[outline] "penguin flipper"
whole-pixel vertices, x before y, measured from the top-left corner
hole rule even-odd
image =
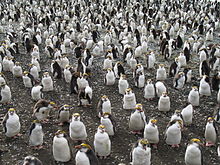
[[[28,136],[30,136],[32,132],[35,127],[35,123],[32,123],[30,127],[28,132]]]
[[[7,132],[6,122],[9,117],[8,114],[8,112],[3,119],[2,123],[4,131],[5,132]]]
[[[98,117],[100,112],[101,114],[102,104],[102,99],[100,99],[97,106],[96,111],[97,111],[97,115]]]
[[[93,150],[91,149],[92,150],[88,150],[86,153],[87,157],[89,158],[90,164],[91,165],[100,165],[99,161]]]

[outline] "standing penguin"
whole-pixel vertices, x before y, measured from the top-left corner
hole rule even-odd
[[[191,105],[192,103],[192,106],[199,106],[200,98],[198,88],[197,86],[193,86],[191,91],[189,93],[188,97],[188,101]]]
[[[113,69],[111,68],[113,67],[112,64],[112,60],[111,56],[107,56],[105,60],[104,61],[103,66],[103,70],[107,70],[109,68]]]
[[[14,108],[10,108],[8,111],[8,112],[5,116],[2,123],[4,129],[5,135],[8,137],[12,137],[19,136],[22,134],[19,134],[21,126],[20,124],[20,120],[18,115],[16,113]]]
[[[53,81],[51,77],[48,72],[46,72],[43,74],[43,78],[42,78],[41,82],[43,86],[43,91],[53,91]]]
[[[173,120],[173,121],[169,123],[165,132],[166,142],[167,144],[172,146],[173,147],[179,147],[179,145],[181,141],[181,137],[182,121],[180,120]]]
[[[100,125],[98,128],[98,129],[94,137],[94,146],[96,155],[102,159],[103,158],[105,159],[106,158],[110,155],[111,151],[111,142],[109,136],[106,132],[105,130],[105,126],[104,125]]]
[[[139,88],[143,88],[145,84],[145,76],[143,72],[139,71],[136,75],[134,79],[135,79],[135,86]]]
[[[147,82],[146,86],[145,84],[144,93],[144,98],[148,100],[152,100],[155,96],[155,88],[154,84],[153,84],[151,79],[148,79]]]
[[[210,117],[209,117],[206,125],[205,132],[206,146],[211,146],[215,145],[217,137],[217,127],[216,127],[214,118]]]
[[[115,123],[113,118],[112,115],[107,112],[105,112],[101,118],[100,123],[105,126],[105,129],[109,136],[114,136],[115,132],[115,128],[114,127]]]
[[[60,108],[58,112],[58,119],[60,123],[58,124],[62,126],[64,123],[68,123],[69,122],[70,114],[70,106],[67,104],[66,104],[61,107]]]
[[[192,69],[189,67],[186,68],[185,67],[183,71],[185,75],[185,82],[187,83],[191,82],[192,76]]]
[[[63,78],[62,77],[62,69],[60,65],[58,64],[57,60],[55,61],[53,60],[51,65],[51,69],[53,77],[59,79]]]
[[[7,83],[2,82],[0,85],[0,103],[5,104],[9,103],[11,100],[11,91],[9,86],[7,85],[5,84]]]
[[[127,79],[126,81],[126,76],[125,75],[121,75],[118,83],[119,94],[120,94],[124,95],[127,88],[129,88],[129,85]]]
[[[158,70],[157,68],[156,76],[156,80],[160,80],[161,81],[166,80],[167,76],[165,66],[164,68],[164,64],[160,64]]]
[[[86,140],[87,136],[86,128],[83,122],[81,121],[80,120],[80,114],[78,113],[74,113],[72,116],[72,120],[69,126],[69,130],[70,138],[73,140],[79,141],[84,140]]]
[[[184,125],[188,126],[188,125],[192,124],[193,114],[193,108],[192,104],[190,104],[184,108],[181,112],[182,117],[184,124]]]
[[[185,156],[185,164],[188,165],[203,165],[203,158],[202,151],[200,145],[202,145],[199,139],[193,138],[195,139],[191,139],[186,149]]]
[[[71,66],[70,65],[66,65],[64,71],[64,78],[66,83],[70,83],[72,78],[72,72],[73,70]]]
[[[210,74],[211,69],[210,68],[207,61],[205,60],[201,62],[199,68],[199,73],[201,78],[203,75],[205,75],[209,76]]]
[[[185,84],[185,73],[183,72],[178,73],[175,77],[173,83],[174,83],[173,87],[174,85],[174,88],[178,90],[183,88]]]
[[[90,145],[86,144],[87,143],[83,143],[77,146],[74,147],[79,150],[77,152],[75,158],[76,165],[99,165],[99,162],[95,154]]]
[[[12,72],[14,77],[22,77],[22,73],[23,73],[21,65],[20,67],[20,62],[16,62],[14,66],[13,67]]]
[[[159,143],[159,133],[157,125],[156,126],[157,120],[155,119],[150,119],[148,123],[148,124],[145,125],[144,134],[144,139],[148,139],[146,140],[150,143],[148,144],[152,144],[154,148],[157,148],[157,144]]]
[[[179,63],[179,59],[177,58],[175,58],[175,60],[170,66],[169,71],[169,75],[170,77],[174,77],[178,72],[180,68],[179,65],[178,61]]]
[[[159,81],[158,82],[157,81],[155,85],[156,91],[157,97],[158,97],[162,96],[163,92],[167,92],[167,88],[163,82]]]
[[[81,89],[78,95],[79,105],[80,106],[91,106],[92,98],[92,94],[93,92],[91,87],[90,86],[86,86],[82,91]]]
[[[66,162],[70,161],[71,157],[71,154],[68,142],[64,135],[65,132],[60,130],[58,130],[55,134],[55,135],[53,139],[53,146],[52,144],[53,152],[53,156],[55,160],[55,161],[60,162]]]
[[[159,111],[161,111],[166,112],[170,110],[170,98],[165,91],[164,93],[163,91],[162,96],[160,96],[160,98],[158,102],[158,107]]]
[[[136,110],[132,113],[131,114],[129,122],[129,128],[133,134],[141,134],[143,131],[147,122],[147,121],[143,108],[141,104],[137,104],[135,108]]]
[[[37,66],[36,66],[33,64],[29,64],[30,68],[31,67],[29,72],[34,78],[34,80],[39,80],[39,75]]]
[[[43,97],[42,89],[43,87],[41,85],[37,85],[33,87],[31,91],[31,96],[33,100],[37,101],[42,99]]]
[[[211,89],[209,83],[209,79],[205,74],[200,81],[199,92],[202,97],[203,95],[206,96],[211,96]]]
[[[24,71],[22,78],[23,80],[24,86],[27,88],[32,88],[35,83],[34,77],[27,71]]]
[[[35,148],[36,149],[41,149],[43,144],[43,140],[44,134],[43,132],[41,123],[37,120],[34,120],[31,125],[29,129],[29,145]]]
[[[150,165],[151,163],[151,148],[147,145],[149,145],[148,141],[145,139],[140,139],[134,146],[131,153],[131,160],[132,165]]]
[[[107,71],[107,73],[106,73],[104,81],[105,85],[109,86],[114,85],[115,81],[115,75],[111,68],[108,68]]]
[[[117,62],[114,67],[114,71],[115,75],[116,78],[120,78],[122,74],[123,76],[125,73],[125,71],[123,67],[121,62]]]
[[[124,95],[123,100],[123,109],[134,109],[136,105],[136,98],[134,93],[133,93],[131,88],[127,88]]]
[[[103,95],[99,101],[97,107],[97,115],[100,119],[104,114],[104,113],[108,113],[111,114],[111,109],[112,109],[110,100],[109,99],[106,95]]]

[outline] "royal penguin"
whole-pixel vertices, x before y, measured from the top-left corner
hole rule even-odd
[[[78,98],[79,102],[79,106],[91,106],[92,98],[93,91],[91,87],[88,85],[84,88],[85,89],[79,91]]]
[[[162,95],[163,96],[160,96],[158,103],[158,107],[159,111],[161,111],[166,112],[170,110],[170,98],[167,94],[167,92],[163,92]]]
[[[6,83],[6,79],[3,73],[1,71],[0,74],[0,85],[2,83]]]
[[[39,80],[39,74],[37,66],[36,66],[33,64],[29,64],[30,68],[29,73],[34,77],[35,81]]]
[[[108,70],[106,69],[111,68],[112,70],[113,66],[112,60],[111,56],[107,56],[105,60],[104,61],[103,66],[103,70]]]
[[[41,121],[46,122],[48,117],[49,117],[49,114],[52,109],[56,107],[56,104],[54,102],[42,99],[40,100],[34,105],[33,112],[33,116],[37,118],[37,120]]]
[[[193,108],[192,104],[189,104],[189,105],[182,109],[181,114],[183,121],[184,125],[189,126],[191,123],[192,125],[193,115]]]
[[[156,61],[156,59],[155,55],[153,51],[152,51],[148,54],[146,54],[145,58],[146,56],[146,65],[148,69],[153,69]]]
[[[43,87],[43,91],[49,92],[47,91],[53,91],[53,81],[50,75],[49,76],[49,72],[44,72],[41,82]]]
[[[34,101],[37,101],[42,99],[43,97],[42,89],[44,88],[40,85],[35,85],[31,90],[31,96]]]
[[[123,100],[123,109],[134,109],[136,106],[136,97],[134,93],[133,93],[131,88],[127,88],[124,95]]]
[[[156,90],[156,93],[157,97],[163,96],[162,95],[163,92],[167,92],[167,88],[165,84],[161,81],[157,81],[159,82],[156,82],[155,86]]]
[[[132,114],[131,112],[129,123],[129,130],[134,134],[141,134],[143,131],[147,122],[147,119],[144,112],[142,104],[137,104],[135,108],[135,110]]]
[[[149,145],[149,142],[145,139],[140,139],[140,141],[139,139],[135,145],[134,145],[132,150],[131,153],[131,164],[134,165],[150,165],[151,163],[151,149]]]
[[[52,149],[53,151],[53,156],[55,160],[55,161],[65,163],[63,162],[67,162],[70,161],[71,157],[71,154],[70,147],[66,138],[65,137],[64,131],[58,130],[55,134],[54,138],[53,139]]]
[[[44,134],[41,123],[37,120],[34,120],[31,125],[29,129],[29,145],[35,149],[41,149],[43,146],[42,147],[43,143]]]
[[[144,139],[148,139],[147,140],[149,143],[150,144],[155,148],[157,148],[157,144],[159,143],[159,133],[158,128],[156,124],[157,124],[157,120],[153,118],[149,120],[148,124],[145,125],[144,132]]]
[[[22,80],[23,78],[23,83],[26,88],[32,88],[33,87],[35,83],[35,79],[34,78],[28,71],[24,71],[23,73]]]
[[[83,143],[81,143],[81,144],[74,147],[78,150],[75,157],[75,161],[76,165],[99,165],[99,162],[97,157],[89,144]]]
[[[81,117],[79,113],[74,113],[72,116],[72,117],[69,127],[69,131],[70,137],[72,140],[79,141],[86,140],[87,136],[86,128],[83,122],[79,120],[81,119]]]
[[[9,57],[7,56],[6,55],[3,59],[2,63],[3,71],[10,71],[10,66]]]
[[[211,96],[211,89],[209,83],[209,79],[205,74],[200,81],[199,90],[199,91],[200,96]]]
[[[38,72],[41,72],[41,69],[39,61],[36,57],[33,57],[31,60],[31,64],[35,65],[38,69]]]
[[[77,78],[77,82],[78,90],[80,91],[85,89],[87,85],[88,87],[89,85],[89,75],[86,73],[84,73],[81,77]]]
[[[12,137],[21,136],[20,131],[21,126],[19,117],[16,113],[15,109],[14,108],[10,108],[4,118],[2,122],[2,123],[4,130],[6,136],[8,137]]]
[[[188,64],[187,63],[185,55],[182,53],[181,52],[178,58],[178,64],[179,68],[184,67]]]
[[[63,73],[64,73],[64,79],[66,83],[70,83],[71,82],[73,69],[70,65],[66,65]]]
[[[151,99],[155,98],[156,91],[155,88],[154,84],[153,84],[151,79],[148,79],[144,89],[144,98],[148,100],[153,100]]]
[[[118,83],[119,94],[120,94],[124,95],[127,88],[129,88],[129,85],[127,80],[126,79],[126,75],[122,74],[124,75],[121,75],[119,80]]]
[[[94,144],[95,154],[101,159],[106,159],[109,155],[110,157],[111,149],[111,142],[108,134],[105,130],[105,126],[103,125],[99,125],[97,132],[95,133],[94,140]]]
[[[166,80],[167,76],[166,70],[164,66],[164,64],[160,64],[158,70],[157,68],[156,76],[156,80],[157,80],[161,81]]]
[[[181,141],[182,135],[181,137],[181,132],[183,125],[182,120],[173,120],[171,123],[170,121],[165,132],[165,139],[167,140],[165,140],[167,144],[172,146],[173,147],[179,147],[179,145]]]
[[[185,153],[185,164],[188,165],[202,165],[203,163],[203,159],[202,150],[201,146],[203,145],[199,139],[193,138],[193,140],[192,138],[187,146]]]
[[[12,73],[14,77],[22,77],[23,71],[22,72],[22,67],[20,66],[20,62],[15,62],[15,65],[13,66]]]
[[[80,78],[80,73],[79,72],[76,72],[72,73],[72,75],[70,83],[70,94],[74,94],[72,93],[77,94],[79,89],[78,83]]]
[[[192,69],[189,67],[185,67],[183,71],[185,75],[185,83],[190,83],[192,79]]]
[[[114,73],[116,78],[120,78],[122,74],[123,76],[125,73],[124,67],[123,67],[121,62],[117,62],[114,66],[113,70],[114,68]]]
[[[199,106],[200,100],[200,98],[198,88],[197,86],[192,86],[192,88],[190,92],[189,93],[188,97],[188,101],[191,105],[192,103],[192,106]]]
[[[61,126],[65,124],[65,123],[69,123],[70,115],[70,106],[68,104],[64,104],[64,105],[60,107],[58,113],[57,117],[59,122],[59,126],[60,124]]]
[[[203,75],[205,75],[209,76],[210,74],[211,69],[210,68],[207,61],[205,60],[201,62],[199,68],[199,73],[201,78]]]
[[[217,126],[215,125],[215,121],[213,117],[209,117],[207,121],[207,123],[205,129],[205,134],[206,146],[209,147],[207,146],[211,146],[215,145],[217,138],[218,133],[217,130]]]
[[[86,49],[84,54],[85,54],[84,58],[85,64],[86,66],[91,67],[93,62],[94,57],[95,56],[91,55],[91,53],[89,49]]]
[[[109,100],[108,96],[104,95],[100,98],[100,99],[97,106],[97,115],[100,119],[102,115],[103,117],[104,113],[112,114],[111,113],[111,109],[112,109],[110,100]]]
[[[21,165],[43,165],[42,161],[37,158],[33,156],[26,156],[24,159],[23,164]]]
[[[174,77],[173,84],[174,84],[173,87],[178,90],[183,88],[185,84],[185,78],[186,80],[185,73],[184,72],[180,72]]]
[[[115,75],[111,68],[108,68],[107,71],[107,73],[106,73],[104,81],[105,85],[109,86],[114,85],[115,81]]]
[[[54,78],[61,79],[62,77],[62,69],[60,65],[57,61],[57,60],[54,61],[53,59],[51,66],[51,71]]]
[[[179,58],[175,58],[175,61],[170,65],[169,72],[169,76],[171,77],[175,77],[175,76],[178,72],[180,68],[179,65]]]
[[[10,88],[6,83],[2,82],[0,85],[0,103],[5,104],[7,104],[11,102],[11,96],[12,98],[11,93],[11,89]]]
[[[110,113],[106,112],[104,112],[100,120],[101,125],[104,125],[105,126],[105,130],[108,134],[110,136],[114,136],[115,132],[115,120],[114,120],[112,115]]]

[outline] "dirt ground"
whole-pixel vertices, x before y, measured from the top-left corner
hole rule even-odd
[[[90,108],[78,107],[77,96],[69,94],[69,84],[66,84],[63,79],[61,80],[54,79],[54,92],[44,92],[44,99],[55,101],[59,105],[68,104],[72,106],[71,110],[71,114],[76,112],[80,113],[87,130],[89,143],[93,146],[94,135],[100,122],[96,115],[96,108],[99,98],[104,94],[109,97],[113,107],[112,111],[117,123],[117,131],[115,136],[111,137],[112,149],[110,157],[105,160],[100,160],[101,165],[115,165],[122,163],[129,165],[130,159],[130,153],[132,146],[141,136],[136,136],[130,133],[128,129],[128,124],[131,111],[122,109],[122,102],[123,96],[118,93],[118,81],[112,86],[105,86],[103,82],[105,71],[102,70],[103,62],[104,57],[95,57],[92,69],[93,75],[91,78],[93,93],[92,105]],[[164,81],[168,86],[169,95],[171,99],[171,110],[167,113],[162,113],[157,110],[158,98],[156,98],[152,101],[146,101],[143,96],[143,89],[135,88],[131,72],[128,68],[127,64],[123,64],[125,68],[129,83],[133,89],[138,103],[142,103],[148,118],[155,117],[158,121],[158,126],[160,134],[160,141],[157,149],[152,149],[152,165],[183,165],[185,152],[188,141],[192,138],[200,138],[204,143],[204,134],[207,117],[211,115],[216,107],[216,98],[217,92],[212,92],[212,97],[205,97],[201,98],[199,107],[194,108],[194,116],[192,125],[183,130],[181,143],[179,148],[172,148],[165,143],[164,136],[164,132],[167,124],[171,116],[176,109],[183,109],[187,104],[187,98],[192,85],[199,84],[198,67],[198,59],[197,55],[193,55],[192,59],[188,65],[193,68],[193,79],[191,83],[186,84],[183,90],[178,91],[172,88],[173,84],[173,78],[168,78]],[[55,117],[57,112],[53,111],[49,123],[42,124],[45,135],[44,140],[44,148],[40,150],[34,150],[28,146],[28,137],[27,135],[28,129],[33,119],[32,114],[32,108],[35,103],[31,98],[30,89],[25,88],[21,78],[13,78],[12,73],[4,72],[9,86],[12,92],[12,104],[0,107],[0,117],[2,120],[9,107],[14,107],[20,118],[22,136],[16,139],[7,138],[4,134],[1,126],[0,131],[0,165],[11,165],[20,164],[25,156],[30,155],[36,156],[42,161],[44,165],[51,165],[60,164],[54,161],[52,153],[52,141],[54,134],[58,129],[62,129],[66,131],[73,152],[71,161],[63,164],[68,165],[75,165],[75,157],[74,144],[70,139],[68,133],[68,124],[60,128]],[[217,146],[207,148],[203,146],[204,165],[218,165],[220,161],[217,155]],[[22,62],[23,70],[27,69],[31,59],[30,56],[25,53],[24,48],[19,41],[19,47],[21,54],[16,56],[14,60]],[[46,57],[41,45],[41,54],[42,59],[40,63],[43,71],[49,71],[51,60]],[[157,63],[162,63],[166,64],[167,70],[171,60],[167,63],[159,54],[158,45],[152,43],[151,47],[156,53]],[[156,70],[145,70],[146,79],[150,78],[155,80]],[[72,65],[76,62],[76,58],[72,55],[68,55]],[[217,31],[213,42],[219,42],[218,33]],[[172,59],[179,55],[177,50],[173,55]],[[5,36],[0,34],[1,42]]]

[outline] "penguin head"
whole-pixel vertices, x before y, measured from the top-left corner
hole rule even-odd
[[[150,122],[153,126],[156,125],[157,121],[157,119],[152,118],[154,119],[150,119],[149,124]]]
[[[104,95],[101,97],[102,101],[107,101],[108,97],[105,95]]]
[[[64,104],[66,105],[63,105],[64,109],[64,111],[68,111],[70,107],[68,104]]]
[[[109,112],[104,112],[103,114],[103,118],[109,118],[110,114]]]
[[[25,71],[22,73],[26,76],[30,73],[27,71]]]
[[[167,92],[163,92],[162,95],[163,97],[167,97]]]
[[[0,85],[1,88],[4,88],[6,84],[5,82],[1,82]]]
[[[126,79],[126,75],[122,74],[121,73],[120,79],[125,80]]]
[[[83,78],[87,78],[89,75],[87,73],[83,73]]]
[[[175,111],[174,115],[175,114],[178,116],[180,116],[181,112],[181,110],[175,110]]]
[[[72,119],[75,121],[80,121],[80,114],[79,113],[75,113],[72,115]]]
[[[146,139],[141,139],[140,138],[139,143],[138,145],[144,149],[146,150],[146,149],[149,144],[148,140]]]
[[[103,125],[99,125],[98,130],[98,132],[103,133],[105,132],[105,126]]]
[[[213,123],[214,122],[214,118],[212,117],[208,117],[207,122],[209,123]]]
[[[44,72],[43,75],[43,77],[49,77],[49,72]]]
[[[65,131],[59,130],[55,133],[56,138],[57,137],[64,137],[64,135]]]
[[[142,104],[136,104],[136,105],[135,109],[139,112],[143,112],[143,108]]]
[[[20,62],[15,62],[16,67],[17,66],[20,66]]]
[[[192,90],[197,91],[198,91],[198,87],[196,86],[192,86]]]
[[[162,68],[164,68],[164,64],[159,64],[159,69]]]
[[[107,70],[108,74],[110,72],[112,72],[112,70],[113,69],[109,68]]]
[[[201,144],[201,140],[197,138],[192,138],[194,139],[191,139],[189,143],[192,144]]]
[[[179,62],[179,58],[177,56],[175,59],[176,64],[177,63]]]
[[[147,84],[152,84],[152,80],[150,79],[148,79],[147,82]]]
[[[74,147],[77,149],[80,149],[80,151],[84,152],[88,152],[87,151],[92,149],[90,145],[85,143],[83,143]]]
[[[131,88],[127,88],[126,90],[126,94],[128,94],[132,93],[132,89]]]
[[[11,115],[15,114],[15,109],[14,108],[10,108],[8,111],[9,115]]]

